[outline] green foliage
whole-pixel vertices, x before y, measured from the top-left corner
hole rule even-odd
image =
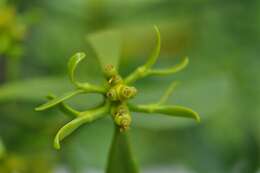
[[[108,64],[112,64],[114,67],[118,68],[119,61],[120,55],[121,45],[120,32],[115,30],[105,30],[107,31],[96,32],[98,33],[88,35],[87,40],[88,41],[89,41],[95,51],[100,62],[102,67],[104,67]]]
[[[157,70],[152,69],[158,58],[161,45],[161,39],[159,31],[157,27],[154,28],[157,34],[157,44],[152,54],[144,65],[138,68],[125,79],[123,79],[116,69],[116,68],[111,65],[107,65],[103,68],[105,79],[106,77],[107,83],[103,86],[98,86],[88,83],[82,83],[75,80],[74,73],[79,62],[85,58],[85,53],[77,53],[70,58],[68,65],[69,76],[72,83],[76,86],[75,90],[58,97],[54,96],[49,96],[50,101],[36,108],[35,111],[43,111],[57,105],[63,112],[71,115],[75,115],[75,118],[60,129],[57,134],[54,140],[54,146],[56,149],[60,149],[60,142],[74,131],[84,124],[92,122],[107,115],[111,114],[112,117],[116,126],[116,131],[111,149],[111,159],[108,166],[108,172],[118,171],[119,172],[138,172],[133,163],[132,158],[129,158],[130,154],[126,134],[124,134],[129,128],[132,122],[131,113],[132,112],[157,113],[180,117],[192,118],[200,122],[200,118],[198,114],[192,110],[188,108],[180,106],[165,105],[165,103],[173,91],[176,84],[172,84],[157,104],[142,105],[128,104],[129,100],[136,96],[137,92],[136,88],[128,85],[133,83],[138,80],[149,75],[157,74],[160,75],[169,75],[177,72],[184,68],[188,64],[188,59],[184,59],[182,63],[168,69],[163,69]],[[95,93],[103,95],[105,101],[96,108],[81,112],[75,110],[68,105],[64,103],[64,101],[81,93]],[[126,157],[126,162],[120,163],[121,167],[115,168],[116,164],[122,157]],[[126,146],[122,146],[122,153],[118,145],[122,145],[121,144]],[[96,48],[99,52],[104,50],[97,49],[98,45]]]
[[[0,6],[0,40],[1,44],[0,51],[0,55],[4,55],[10,57],[17,57],[21,55],[22,53],[22,46],[21,42],[24,40],[26,33],[27,28],[26,27],[26,23],[22,22],[17,13],[17,12],[16,8],[6,3],[1,3]]]
[[[5,148],[3,143],[0,137],[0,162],[3,157],[4,159],[5,153]]]
[[[149,28],[153,23],[158,23],[162,32],[162,53],[158,62],[154,67],[158,68],[170,66],[180,61],[179,57],[189,55],[190,59],[189,67],[184,72],[162,78],[155,76],[140,80],[134,85],[138,90],[138,94],[131,102],[143,104],[150,103],[157,104],[163,91],[172,80],[181,81],[181,85],[173,95],[169,97],[167,104],[172,105],[187,105],[199,112],[203,120],[199,126],[193,122],[183,118],[152,114],[142,113],[131,113],[132,121],[131,136],[133,151],[145,172],[209,172],[213,173],[226,172],[259,172],[260,106],[259,108],[260,88],[259,67],[260,1],[256,0],[248,1],[201,1],[157,1],[152,3],[148,0],[142,0],[134,1],[130,0],[119,2],[115,0],[88,1],[80,0],[73,1],[55,0],[12,0],[7,2],[11,2],[18,9],[16,17],[23,21],[23,16],[35,6],[41,11],[40,22],[28,30],[28,36],[22,46],[25,50],[22,61],[18,62],[20,69],[15,66],[0,69],[8,69],[19,73],[19,80],[12,82],[8,79],[0,88],[0,136],[4,138],[4,143],[10,152],[21,157],[30,153],[34,158],[25,162],[28,168],[36,164],[30,173],[50,172],[32,161],[39,157],[38,150],[58,159],[58,163],[51,160],[47,164],[64,165],[73,173],[90,172],[97,172],[105,167],[105,161],[112,132],[112,125],[108,117],[82,127],[65,141],[61,141],[62,149],[58,153],[51,148],[52,138],[59,127],[78,115],[64,108],[69,105],[80,110],[93,107],[102,100],[102,96],[94,94],[81,94],[57,105],[57,109],[52,109],[44,113],[37,113],[31,110],[36,105],[43,102],[46,94],[55,93],[54,98],[72,90],[72,85],[65,79],[67,55],[71,55],[76,51],[82,51],[87,52],[87,57],[77,70],[75,79],[96,83],[103,82],[100,69],[95,58],[95,54],[85,42],[84,34],[90,35],[112,29],[123,28],[122,54],[120,54],[120,72],[124,77],[139,64],[143,64],[155,40]],[[108,47],[107,51],[115,51],[115,42],[108,39],[101,39],[102,44]],[[114,61],[115,56],[104,56],[104,64],[110,63],[115,66]],[[9,40],[0,42],[0,49],[6,47]],[[3,60],[9,64],[6,60],[16,60],[5,56]],[[101,52],[96,54],[111,55],[112,53]],[[179,164],[185,170],[178,170]],[[13,169],[9,172],[22,172]],[[0,168],[0,172],[8,172],[4,170]]]

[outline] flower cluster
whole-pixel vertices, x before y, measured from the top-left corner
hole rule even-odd
[[[150,75],[170,75],[180,71],[186,67],[188,63],[188,58],[184,58],[181,63],[165,69],[154,69],[153,67],[157,60],[160,52],[161,41],[159,29],[155,26],[155,30],[157,34],[157,45],[145,64],[137,68],[135,71],[125,78],[121,76],[113,65],[107,65],[103,68],[103,72],[106,82],[103,86],[94,85],[86,82],[84,83],[77,81],[74,76],[77,65],[86,57],[84,53],[77,53],[70,58],[68,65],[70,81],[75,85],[75,90],[67,93],[61,96],[49,95],[48,97],[49,101],[46,103],[36,108],[36,111],[42,111],[55,106],[59,107],[61,111],[74,117],[74,119],[62,127],[57,134],[54,141],[54,146],[56,149],[60,149],[60,141],[69,135],[75,130],[84,124],[92,122],[100,118],[102,118],[110,114],[116,126],[119,126],[121,132],[127,131],[132,123],[131,112],[140,112],[154,114],[163,114],[173,116],[191,118],[200,121],[199,115],[191,109],[185,107],[165,104],[165,103],[174,90],[177,83],[173,82],[165,93],[157,103],[141,105],[136,105],[128,101],[137,95],[137,89],[133,86],[136,81]],[[86,111],[80,112],[67,105],[64,101],[78,94],[86,94],[89,93],[98,93],[104,96],[104,101],[97,107]]]

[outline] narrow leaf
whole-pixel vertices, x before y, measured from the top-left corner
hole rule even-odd
[[[149,73],[149,75],[168,75],[176,73],[182,70],[188,65],[189,61],[188,57],[185,57],[182,62],[172,67],[164,69],[159,69],[151,70]]]
[[[117,127],[115,127],[115,130],[113,139],[112,144],[110,150],[107,168],[106,173],[137,173],[139,172],[132,154],[130,144],[129,145],[128,133],[126,132],[120,132],[120,129]]]
[[[108,112],[109,110],[109,102],[107,102],[104,106],[93,109],[89,111],[83,112],[82,113],[80,116],[68,123],[59,130],[54,140],[54,146],[56,149],[60,149],[60,141],[61,141],[77,129],[82,125],[86,123],[89,123],[95,120],[104,116],[104,114]]]
[[[198,122],[200,122],[200,116],[194,111],[192,109],[180,106],[159,106],[156,110],[156,112],[167,115],[179,117],[193,118],[194,119]]]
[[[85,92],[82,90],[77,90],[70,92],[66,93],[61,96],[54,98],[56,99],[51,100],[44,104],[34,109],[37,111],[42,111],[57,105],[58,104],[76,95]]]
[[[60,102],[58,105],[59,109],[65,114],[70,116],[74,118],[75,117],[76,117],[80,116],[80,112],[74,109],[68,105],[63,102]],[[52,100],[56,98],[56,97],[55,95],[51,94],[46,97],[50,100]]]
[[[76,83],[75,77],[74,76],[75,70],[77,66],[79,63],[80,62],[84,59],[85,59],[86,56],[85,53],[81,52],[79,52],[77,53],[71,57],[68,63],[69,76],[72,82],[72,83]]]
[[[168,89],[167,89],[163,95],[158,103],[158,104],[162,104],[165,103],[172,94],[176,88],[179,83],[180,82],[173,81],[175,82],[172,82]]]
[[[157,42],[156,46],[153,50],[147,61],[144,65],[139,67],[133,72],[125,78],[125,83],[129,85],[130,84],[134,83],[135,81],[139,79],[147,76],[151,70],[151,68],[156,62],[158,58],[160,53],[161,43],[161,38],[159,30],[157,26],[154,26],[155,32],[156,30],[157,38]]]
[[[58,150],[60,149],[60,141],[61,141],[66,137],[69,135],[83,124],[86,123],[91,120],[90,116],[81,116],[83,117],[79,117],[75,119],[68,123],[59,130],[54,140],[54,148]]]
[[[180,106],[172,105],[174,106],[168,105],[157,105],[159,104],[151,105],[135,105],[129,104],[130,109],[135,112],[152,113],[156,113],[163,114],[171,116],[180,117],[190,118],[194,119],[198,122],[200,122],[200,118],[199,114],[192,110],[192,109]]]
[[[160,32],[157,26],[154,26],[155,32],[156,30],[157,41],[156,46],[153,50],[149,58],[148,59],[147,63],[144,65],[148,68],[151,68],[156,62],[159,56],[161,47],[161,37]]]

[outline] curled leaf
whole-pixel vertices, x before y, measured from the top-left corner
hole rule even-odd
[[[85,59],[86,55],[86,54],[82,52],[79,52],[77,53],[71,57],[68,63],[69,76],[71,81],[73,81],[71,82],[75,84],[77,83],[74,76],[75,70],[77,66],[79,63],[80,62],[84,59]]]
[[[44,104],[34,109],[37,111],[42,111],[57,105],[58,104],[74,96],[84,92],[83,90],[77,90],[70,92],[66,93],[61,96],[54,98],[56,99],[51,100]]]
[[[194,119],[198,122],[200,122],[200,117],[198,113],[189,108],[180,106],[172,105],[174,106],[168,105],[156,105],[158,104],[152,105],[135,105],[129,104],[130,109],[135,112],[152,113],[157,113],[171,116],[180,117],[190,118]]]
[[[176,73],[182,70],[188,65],[189,61],[188,57],[185,57],[182,62],[172,67],[164,69],[154,69],[149,72],[148,75],[168,75]]]
[[[68,123],[60,129],[55,137],[54,142],[54,148],[56,149],[60,149],[60,141],[61,141],[68,136],[82,125],[86,123],[89,123],[97,119],[102,117],[103,115],[104,114],[108,112],[109,104],[107,104],[103,106],[89,111],[83,112],[81,116],[75,119]]]
[[[55,137],[54,142],[54,148],[56,149],[60,149],[60,141],[61,141],[66,137],[69,135],[83,124],[88,122],[92,119],[91,118],[90,116],[84,116],[77,118],[68,123],[60,129]]]
[[[161,35],[158,27],[155,24],[154,28],[156,32],[157,40],[156,46],[153,50],[145,65],[146,68],[151,68],[156,62],[159,56],[161,47]]]

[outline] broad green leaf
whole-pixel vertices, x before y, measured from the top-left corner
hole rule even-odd
[[[102,68],[106,65],[108,64],[112,64],[113,65],[117,68],[120,60],[121,46],[121,41],[120,32],[116,30],[106,30],[108,31],[104,31],[89,35],[87,38],[88,40],[91,44],[96,53],[98,58],[100,61]]]
[[[42,111],[46,109],[50,108],[68,99],[74,96],[84,92],[83,90],[77,90],[73,91],[66,93],[61,96],[58,97],[54,99],[49,101],[46,103],[34,109],[37,111]]]
[[[16,100],[37,101],[39,101],[43,99],[46,95],[47,94],[51,92],[56,93],[61,93],[72,88],[69,85],[69,83],[65,78],[61,77],[42,77],[44,78],[32,79],[28,79],[26,80],[7,83],[1,86],[0,87],[0,102],[4,102]]]
[[[115,130],[113,139],[109,155],[107,168],[106,173],[138,173],[139,171],[136,164],[132,154],[131,148],[129,142],[128,133],[126,132],[120,132],[119,128],[115,126]]]
[[[233,102],[231,92],[232,87],[230,79],[227,75],[223,74],[212,74],[212,73],[202,77],[197,77],[192,79],[192,76],[181,81],[182,86],[178,88],[178,92],[174,92],[174,96],[169,97],[167,103],[174,105],[182,105],[187,106],[193,109],[199,113],[204,123],[206,119],[207,120],[212,118],[216,115],[222,113],[222,110],[232,109],[228,106]],[[146,113],[133,113],[133,124],[139,127],[151,129],[161,130],[180,129],[186,128],[192,126],[198,126],[192,121],[190,121],[184,118],[173,118],[169,116],[160,115],[155,113],[152,114],[157,116],[147,116]],[[130,102],[132,103],[140,104],[147,103],[156,103],[163,93],[162,89],[167,88],[167,85],[173,80],[177,78],[174,77],[162,80],[150,79],[144,82],[140,82],[136,87],[137,87],[139,91],[139,95]],[[210,91],[218,91],[218,94],[210,94],[209,95]],[[207,102],[207,106],[205,106],[205,99]]]
[[[76,83],[75,77],[74,76],[75,70],[78,64],[84,59],[85,59],[86,56],[85,53],[81,52],[79,52],[77,53],[71,57],[68,63],[69,76],[72,82],[72,83]]]

